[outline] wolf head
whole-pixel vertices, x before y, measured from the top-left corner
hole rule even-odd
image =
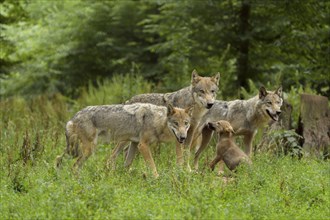
[[[193,108],[192,106],[185,109],[178,108],[174,107],[170,104],[167,104],[167,125],[171,132],[172,131],[178,142],[182,144],[186,140],[187,136],[187,133],[190,126],[190,122]]]
[[[215,76],[211,77],[203,77],[199,76],[196,70],[193,70],[192,75],[192,79],[191,83],[192,87],[193,97],[196,103],[200,106],[202,106],[206,108],[206,109],[210,109],[213,105],[215,101],[218,89],[220,77],[220,73],[217,73]]]
[[[282,94],[282,87],[279,87],[276,91],[272,92],[268,91],[263,87],[261,87],[259,91],[259,98],[261,102],[261,109],[262,113],[271,119],[278,122],[279,116],[281,113],[281,107],[283,103]]]
[[[231,125],[228,121],[222,120],[221,120],[214,122],[210,122],[208,123],[208,127],[212,130],[216,131],[219,134],[228,134],[230,136],[235,133]]]

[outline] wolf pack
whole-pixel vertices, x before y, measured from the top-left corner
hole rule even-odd
[[[67,122],[65,130],[66,144],[63,154],[56,157],[56,167],[60,166],[65,155],[69,155],[76,159],[73,166],[74,171],[79,170],[83,164],[93,153],[100,142],[115,143],[116,145],[112,152],[108,157],[106,164],[107,168],[116,169],[116,159],[121,152],[125,151],[124,167],[130,167],[138,151],[142,155],[147,166],[155,178],[159,176],[152,154],[151,146],[165,142],[172,143],[164,146],[170,146],[175,142],[176,162],[180,167],[184,166],[190,171],[199,169],[199,159],[203,151],[208,147],[213,134],[218,136],[214,158],[209,166],[212,171],[219,162],[219,173],[223,172],[224,164],[231,170],[235,170],[240,163],[252,164],[251,158],[252,154],[252,143],[257,130],[272,121],[278,121],[283,101],[282,94],[282,86],[273,91],[268,91],[262,86],[254,97],[246,100],[240,100],[224,101],[215,99],[219,89],[220,73],[208,77],[202,76],[193,69],[190,86],[168,93],[155,93],[139,94],[122,104],[116,104],[93,106],[89,106],[79,111]],[[234,138],[238,136],[243,136],[244,151],[238,146]],[[190,167],[192,161],[194,168]]]

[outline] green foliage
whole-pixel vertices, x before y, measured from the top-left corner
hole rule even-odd
[[[5,1],[1,4],[0,9],[0,24],[4,24],[9,25],[19,21],[22,20],[26,19],[26,14],[24,8],[23,10],[23,5],[16,1]],[[9,69],[14,63],[9,58],[10,54],[14,52],[14,48],[13,43],[8,40],[6,40],[4,34],[3,35],[4,30],[4,26],[0,25],[0,49],[1,47],[0,54],[0,78],[5,77],[10,72]]]
[[[248,99],[253,97],[257,95],[258,95],[259,88],[258,88],[252,80],[249,80],[248,83],[248,87],[247,89],[243,87],[241,87],[241,95],[244,99]]]
[[[49,1],[15,1],[5,0],[0,10],[1,34],[0,42],[2,47],[0,60],[3,64],[0,70],[1,96],[11,96],[15,94],[22,94],[26,96],[45,93],[52,94],[59,92],[74,97],[79,96],[82,87],[88,86],[89,81],[96,85],[98,80],[129,72],[133,63],[145,79],[154,83],[156,91],[167,92],[181,88],[189,83],[190,74],[194,68],[203,75],[210,75],[218,72],[222,73],[222,94],[225,98],[237,95],[241,86],[247,87],[249,79],[258,85],[280,83],[286,88],[308,85],[322,95],[329,95],[329,22],[330,2],[317,0],[299,1],[267,1],[263,2],[238,0],[228,1],[123,1],[119,0],[93,2],[77,0]],[[246,5],[249,9],[248,15],[240,15]],[[242,66],[242,59],[246,61],[246,66]]]
[[[123,103],[129,99],[136,94],[147,93],[151,92],[152,84],[147,82],[139,75],[133,73],[123,75],[116,75],[109,80],[105,80],[102,82],[97,80],[97,84],[96,88],[91,82],[87,89],[82,92],[78,100],[76,101],[79,108],[90,105],[95,105],[116,104]]]
[[[294,131],[296,130],[288,130],[281,129],[277,130],[273,130],[267,131],[267,144],[264,143],[263,145],[258,147],[260,151],[274,153],[280,155],[288,155],[297,157],[301,157],[303,152],[302,153],[302,148],[299,143],[303,137],[299,135]]]
[[[2,83],[2,95],[8,94],[19,93],[26,95],[46,92],[51,93],[60,92],[73,95],[77,95],[81,86],[86,86],[90,80],[95,83],[96,78],[103,77],[110,77],[117,73],[122,74],[130,71],[133,62],[138,67],[143,59],[147,62],[150,57],[141,46],[140,37],[141,29],[136,25],[144,16],[144,11],[149,8],[129,1],[118,1],[90,3],[85,1],[69,1],[33,1],[28,3],[25,8],[30,20],[11,25],[3,25],[6,40],[12,42],[15,46],[15,51],[8,57],[14,62],[18,62],[13,67],[11,73]]]
[[[315,90],[311,88],[309,84],[308,83],[306,87],[304,87],[301,85],[300,85],[297,87],[292,87],[284,93],[284,97],[292,106],[293,111],[292,112],[292,127],[296,128],[299,119],[300,109],[300,94],[306,93],[310,94],[319,95]]]
[[[280,81],[278,78],[280,77],[277,77],[277,78],[272,85],[269,81],[267,84],[264,84],[256,83],[250,79],[247,82],[247,88],[241,87],[240,94],[240,96],[244,99],[248,99],[253,97],[259,94],[259,90],[261,86],[263,86],[269,91],[274,91],[280,87],[281,86],[282,86]],[[285,88],[283,88],[284,92],[286,91]]]

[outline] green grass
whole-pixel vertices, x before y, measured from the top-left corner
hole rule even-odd
[[[96,152],[86,162],[78,175],[70,171],[74,160],[66,157],[60,170],[54,168],[55,157],[62,152],[65,146],[64,126],[66,121],[74,114],[67,106],[65,97],[57,96],[50,100],[40,97],[31,102],[18,98],[0,102],[1,119],[0,172],[0,219],[330,219],[330,165],[328,160],[321,160],[314,158],[297,158],[263,152],[258,152],[253,158],[253,167],[242,166],[234,176],[233,180],[228,183],[207,168],[214,155],[214,143],[203,155],[200,161],[201,172],[197,173],[190,173],[176,166],[174,145],[161,145],[160,150],[152,150],[160,177],[156,180],[150,175],[145,178],[143,174],[147,169],[142,157],[138,155],[129,171],[123,168],[123,156],[118,157],[117,170],[111,172],[105,168],[105,163],[113,148],[113,145],[99,145]]]

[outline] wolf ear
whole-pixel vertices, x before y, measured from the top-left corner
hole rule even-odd
[[[170,93],[165,93],[163,97],[164,102],[167,104],[169,103],[169,97]]]
[[[194,69],[192,73],[191,84],[193,84],[193,85],[199,82],[200,81],[200,77],[195,69]]]
[[[262,99],[265,97],[266,97],[267,93],[268,94],[264,86],[261,86],[259,90],[259,98]]]
[[[232,134],[235,134],[235,132],[231,126],[230,131]]]
[[[189,107],[185,109],[185,112],[191,117],[193,112],[194,106],[195,105],[193,105],[189,106]]]
[[[282,91],[282,86],[281,86],[275,91],[275,95],[276,94],[280,97],[282,97],[283,92]]]
[[[220,77],[220,73],[218,71],[218,73],[210,79],[218,86],[219,84]]]
[[[173,106],[169,103],[167,103],[167,114],[168,116],[173,115],[175,111]]]
[[[232,131],[230,131],[229,134],[229,138],[231,138],[235,133]]]

